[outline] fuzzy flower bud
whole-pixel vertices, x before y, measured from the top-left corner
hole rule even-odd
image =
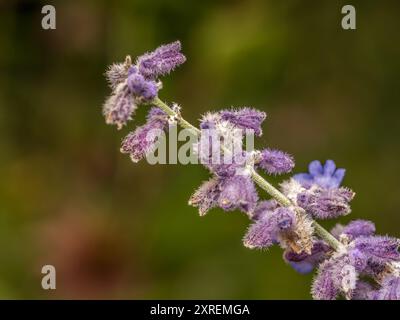
[[[158,47],[155,51],[145,54],[141,56],[137,59],[137,63],[140,73],[147,78],[151,79],[155,79],[160,76],[168,74],[177,67],[185,62],[186,60],[185,56],[181,52],[181,44],[179,41],[175,41],[175,42]]]
[[[115,63],[110,66],[109,67],[105,73],[105,75],[111,89],[115,90],[117,86],[125,81],[128,75],[128,70],[131,66],[131,60],[130,56],[127,56],[125,62],[123,63]]]
[[[118,129],[121,129],[128,121],[132,119],[132,116],[137,108],[134,102],[134,100],[126,84],[127,83],[120,83],[115,89],[113,93],[106,101],[103,106],[103,113],[105,117],[107,124],[112,124],[116,125]]]
[[[121,152],[130,154],[130,156],[133,162],[137,162],[152,152],[156,146],[157,142],[164,131],[163,131],[168,125],[167,115],[160,108],[153,107],[149,112],[146,123],[143,125],[136,128],[136,130],[128,134],[123,140],[121,148]]]
[[[376,230],[375,231],[375,226],[373,222],[359,219],[360,220],[355,220],[351,222],[345,226],[338,224],[331,230],[332,235],[339,239],[342,235],[346,236],[349,240],[353,240],[358,237],[363,236],[370,236],[374,234]]]
[[[199,212],[200,216],[204,215],[211,209],[217,206],[221,190],[221,185],[220,187],[221,180],[215,177],[214,177],[209,180],[204,182],[194,194],[190,197],[189,201],[189,205],[199,208]]]
[[[127,81],[128,87],[131,93],[136,97],[144,100],[145,101],[149,101],[156,97],[158,93],[158,87],[156,82],[152,80],[146,80],[143,75],[142,75],[138,73],[134,73],[130,74]]]
[[[243,129],[243,130],[248,129],[253,130],[256,136],[261,136],[262,134],[261,124],[266,119],[266,113],[250,108],[242,108],[237,110],[233,109],[229,110],[224,110],[219,113],[223,121],[228,121],[238,128]]]
[[[343,188],[331,189],[312,188],[297,195],[297,204],[304,209],[314,217],[318,219],[326,219],[335,218],[340,216],[349,214],[351,211],[349,203],[354,198],[354,193],[349,189]]]
[[[322,166],[321,161],[316,160],[309,163],[309,173],[302,173],[294,175],[294,179],[298,181],[304,186],[308,188],[314,184],[318,185],[323,188],[338,188],[343,180],[345,173],[345,169],[336,169],[335,163],[331,160],[327,160],[324,166]]]
[[[236,209],[239,209],[247,213],[251,213],[255,208],[257,204],[258,199],[258,195],[254,184],[250,177],[245,175],[235,175],[235,176],[225,179],[221,187],[222,191],[218,200],[218,206],[227,211],[232,211]]]
[[[295,164],[294,163],[293,157],[286,153],[282,151],[269,149],[268,148],[261,151],[260,158],[259,162],[257,162],[257,166],[265,171],[269,174],[281,174],[290,172],[293,168]]]
[[[392,261],[400,261],[400,253],[398,250],[400,244],[400,240],[398,239],[385,236],[370,236],[366,237],[362,236],[354,239],[354,247],[363,253],[371,262],[379,264],[383,264]]]

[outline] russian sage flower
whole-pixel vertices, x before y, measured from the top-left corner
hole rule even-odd
[[[384,236],[360,236],[354,240],[354,247],[361,251],[370,261],[379,264],[383,264],[392,261],[400,261],[400,252],[398,251],[400,243],[400,239]]]
[[[245,247],[266,249],[276,243],[284,249],[283,259],[299,273],[309,273],[316,267],[317,273],[313,281],[311,292],[314,299],[330,300],[338,298],[373,300],[391,299],[400,300],[400,239],[375,235],[375,225],[370,221],[356,220],[344,225],[337,224],[329,233],[311,218],[322,219],[333,218],[350,213],[350,202],[355,194],[349,188],[340,187],[345,174],[345,169],[337,169],[333,160],[327,160],[323,166],[317,159],[309,164],[309,172],[297,174],[280,184],[280,192],[255,172],[260,169],[271,175],[289,173],[294,167],[294,158],[283,151],[268,148],[248,152],[242,150],[244,137],[251,130],[257,137],[262,135],[261,126],[266,117],[266,113],[247,107],[206,113],[200,120],[200,139],[193,147],[200,161],[211,173],[212,177],[198,188],[189,199],[189,204],[198,208],[200,216],[205,215],[210,209],[218,207],[225,211],[239,210],[247,214],[252,221],[243,240]],[[128,55],[124,63],[112,64],[105,74],[112,93],[102,107],[107,124],[115,124],[119,129],[132,119],[138,104],[157,105],[151,108],[146,118],[146,122],[127,135],[122,141],[121,152],[129,154],[133,162],[137,162],[154,151],[160,138],[171,123],[184,123],[179,108],[169,106],[156,98],[162,86],[159,77],[169,73],[185,61],[180,42],[176,41],[162,46],[137,58],[134,65]],[[254,182],[268,192],[274,198],[260,201]]]
[[[181,53],[181,45],[180,41],[175,41],[175,42],[160,46],[154,52],[147,53],[141,56],[137,60],[137,65],[140,73],[147,78],[154,79],[160,76],[165,75],[169,73],[177,67],[182,64],[186,61],[186,57]]]
[[[284,241],[285,233],[289,233],[295,223],[295,214],[289,209],[280,207],[272,212],[266,212],[253,224],[249,227],[248,231],[243,240],[245,246],[249,248],[267,248],[274,244]]]
[[[221,186],[222,191],[218,200],[218,206],[226,211],[231,211],[237,209],[239,209],[246,213],[251,213],[257,205],[258,195],[254,183],[249,176],[245,175],[235,175],[232,177],[230,177],[224,180]]]
[[[163,133],[164,129],[168,127],[168,118],[166,114],[160,108],[153,107],[149,112],[147,116],[147,120],[145,124],[136,128],[133,132],[129,133],[123,140],[120,152],[130,154],[131,159],[133,162],[137,162],[145,157],[155,149],[157,142]]]
[[[311,214],[314,218],[321,219],[326,219],[335,218],[340,216],[349,214],[351,210],[349,203],[354,198],[354,193],[349,189],[345,188],[323,189],[319,187],[304,191],[298,194],[297,199],[297,204]]]
[[[335,188],[339,187],[344,177],[345,173],[345,169],[336,169],[336,166],[333,160],[327,160],[324,166],[322,166],[321,161],[316,160],[309,163],[309,173],[302,173],[294,175],[294,179],[300,182],[303,186],[308,187],[314,184],[318,185],[323,188]]]
[[[127,84],[130,91],[135,97],[143,99],[143,101],[149,101],[153,99],[157,96],[158,90],[158,86],[156,82],[152,80],[147,80],[141,73],[134,72],[128,76],[127,80]]]
[[[257,163],[257,167],[261,168],[269,174],[278,174],[289,173],[293,168],[295,164],[292,156],[284,152],[279,150],[275,150],[267,148],[267,149],[262,150],[259,156],[259,159]]]
[[[132,95],[126,83],[124,82],[117,85],[111,96],[107,98],[107,99],[103,106],[103,113],[105,117],[107,124],[112,124],[116,125],[118,129],[121,129],[128,121],[132,119],[132,116],[137,108]]]
[[[223,110],[219,113],[223,121],[228,121],[236,127],[244,130],[248,129],[253,130],[256,136],[261,136],[262,134],[261,124],[266,119],[266,113],[259,111],[255,109],[245,107],[235,110],[236,109],[227,110]]]
[[[331,230],[331,234],[338,239],[341,237],[346,236],[349,240],[353,240],[360,236],[370,236],[374,234],[376,230],[375,231],[375,226],[373,222],[359,219],[360,220],[355,220],[350,222],[345,226],[338,224]]]
[[[200,216],[204,215],[211,209],[217,206],[219,197],[221,192],[221,179],[217,178],[218,177],[214,177],[209,180],[204,182],[194,193],[190,198],[188,204],[199,208],[199,212]]]

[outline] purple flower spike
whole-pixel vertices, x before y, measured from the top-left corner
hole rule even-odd
[[[168,74],[177,67],[185,62],[186,60],[185,56],[181,52],[181,44],[179,41],[175,41],[175,42],[158,47],[155,51],[145,54],[141,56],[137,59],[137,63],[139,70],[139,72],[147,78],[151,79],[155,79],[160,76]]]
[[[311,189],[298,194],[297,197],[297,204],[308,212],[314,217],[320,219],[326,219],[335,218],[344,215],[349,214],[351,210],[349,204],[349,202],[354,198],[354,193],[350,190],[345,188],[331,189],[325,189],[317,188],[315,189]]]
[[[256,165],[270,174],[281,174],[290,172],[293,168],[295,164],[292,156],[282,151],[269,149],[267,148],[262,151],[260,156],[260,160]]]
[[[335,226],[331,231],[332,235],[339,239],[340,235],[345,235],[350,239],[348,240],[353,240],[358,237],[363,236],[372,236],[375,232],[375,226],[373,222],[365,220],[356,220],[352,221],[348,224],[345,226],[340,225],[340,224]]]
[[[351,265],[355,268],[357,272],[363,272],[366,268],[368,264],[368,257],[362,252],[359,249],[355,248],[351,250],[350,250],[348,254],[350,262]]]
[[[362,252],[371,262],[379,264],[383,264],[387,262],[394,261],[400,261],[400,253],[398,250],[400,243],[400,239],[393,238],[384,236],[371,236],[367,237],[363,236],[357,238],[354,240],[355,248]]]
[[[126,85],[127,84],[122,83],[116,88],[114,93],[107,99],[103,106],[103,113],[106,119],[106,124],[112,124],[116,125],[118,129],[121,129],[128,121],[132,119],[132,115],[133,115],[137,107],[134,103],[134,100]]]
[[[377,300],[400,300],[400,279],[399,277],[391,276],[389,275],[384,278],[382,282],[381,289],[376,293],[375,298]]]
[[[244,246],[250,248],[267,248],[271,246],[277,242],[276,235],[276,226],[275,221],[271,218],[271,214],[263,217],[255,223],[250,226],[243,240]]]
[[[121,148],[121,152],[130,154],[130,156],[133,162],[137,162],[146,156],[153,151],[155,147],[157,142],[162,134],[164,129],[168,126],[167,116],[160,108],[153,107],[149,112],[146,123],[143,125],[136,128],[136,130],[128,134],[123,140]]]
[[[241,175],[237,175],[230,178],[226,179],[222,185],[222,191],[219,198],[218,203],[221,208],[227,211],[232,211],[236,209],[239,209],[247,213],[251,213],[255,208],[257,204],[258,198],[257,192],[253,182],[249,176]]]
[[[290,250],[286,250],[283,256],[285,261],[291,265],[296,271],[302,274],[306,274],[310,272],[321,262],[326,258],[326,254],[331,250],[328,245],[321,241],[316,241],[313,246],[311,254],[307,254],[306,252],[296,253]]]
[[[316,160],[309,163],[309,173],[302,173],[294,175],[294,179],[301,183],[304,187],[308,188],[315,184],[316,184],[324,188],[338,188],[343,180],[345,173],[345,169],[336,169],[336,166],[333,160],[327,160],[324,166],[322,166],[321,161]]]
[[[137,73],[132,73],[128,78],[127,83],[130,91],[133,95],[146,101],[149,101],[156,97],[158,92],[158,87],[156,82],[152,80],[146,80],[141,74]]]
[[[199,208],[199,212],[200,216],[204,216],[209,210],[217,206],[219,197],[221,190],[220,186],[221,180],[215,177],[214,177],[209,180],[204,182],[199,188],[191,197],[188,204]]]
[[[256,136],[261,136],[262,134],[261,124],[266,119],[266,113],[250,108],[244,108],[236,110],[233,109],[229,110],[224,110],[220,112],[221,120],[228,121],[237,127],[244,130],[247,129],[253,130]]]

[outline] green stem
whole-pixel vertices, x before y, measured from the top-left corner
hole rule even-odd
[[[287,207],[293,205],[290,199],[289,199],[254,170],[252,170],[251,176],[254,182],[271,196],[283,206]],[[170,116],[176,118],[179,124],[184,128],[191,130],[196,136],[200,135],[201,131],[187,121],[179,114],[173,110],[165,103],[157,97],[149,103],[158,107],[164,111]],[[344,246],[325,229],[319,224],[315,221],[313,221],[314,230],[316,234],[328,244],[335,250],[338,250]]]

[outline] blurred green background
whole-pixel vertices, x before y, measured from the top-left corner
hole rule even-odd
[[[137,55],[170,41],[181,39],[188,62],[165,79],[161,98],[182,103],[185,117],[194,123],[204,111],[233,106],[253,106],[268,112],[263,137],[256,142],[261,146],[278,147],[294,155],[297,162],[296,172],[305,171],[307,163],[314,159],[334,159],[338,165],[347,168],[345,183],[357,192],[351,216],[341,219],[364,218],[374,220],[379,233],[400,236],[399,157],[400,48],[398,38],[400,27],[400,2],[370,0],[354,1],[263,1],[259,0],[239,1],[135,0],[114,1],[0,1],[0,298],[145,298],[308,299],[312,275],[300,276],[283,262],[281,249],[273,248],[267,252],[248,250],[242,246],[241,239],[248,225],[247,217],[239,213],[226,213],[216,209],[202,218],[186,203],[192,192],[209,174],[200,166],[132,164],[127,156],[119,153],[120,141],[136,123],[120,131],[105,125],[100,108],[109,91],[103,76],[106,66],[113,62],[123,60],[126,54]],[[53,264],[57,270],[57,290],[48,292],[41,288],[41,269],[44,264]],[[351,3],[357,9],[357,30],[344,31],[341,27],[341,6]],[[57,30],[41,30],[41,7],[52,3],[57,9]],[[142,122],[145,110],[141,108],[135,122]],[[335,222],[322,223],[329,227]]]

